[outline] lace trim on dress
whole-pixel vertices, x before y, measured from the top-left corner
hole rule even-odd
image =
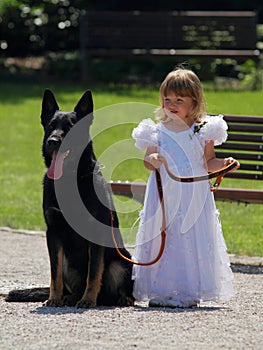
[[[136,140],[135,146],[140,149],[143,150],[150,146],[158,146],[158,139],[157,126],[152,119],[148,118],[141,121],[137,127],[133,129],[132,136],[132,138]]]
[[[214,145],[216,146],[221,144],[226,141],[227,137],[227,131],[228,127],[227,124],[223,118],[223,115],[212,116],[208,115],[203,119],[207,123],[200,129],[199,134],[200,132],[200,137],[206,141],[204,142],[214,141]]]

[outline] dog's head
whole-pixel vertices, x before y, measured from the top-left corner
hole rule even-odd
[[[86,91],[77,104],[72,112],[65,112],[61,111],[51,90],[46,89],[43,98],[42,103],[41,122],[45,132],[43,142],[42,151],[46,166],[48,167],[47,175],[49,178],[54,180],[60,178],[62,174],[64,159],[68,157],[73,150],[65,146],[63,147],[62,143],[65,137],[74,125],[83,118],[87,116],[88,118],[88,125],[92,124],[93,116],[93,103],[91,91]],[[89,140],[89,130],[85,130],[87,140]],[[56,171],[54,170],[56,165]]]

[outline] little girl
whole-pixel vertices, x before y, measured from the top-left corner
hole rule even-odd
[[[134,266],[133,272],[134,286],[134,297],[138,300],[149,300],[149,306],[180,307],[197,307],[201,301],[207,301],[226,300],[233,296],[232,281],[233,277],[219,219],[219,214],[216,209],[213,194],[210,190],[209,181],[204,181],[189,183],[176,182],[169,177],[162,163],[165,158],[171,171],[180,176],[196,176],[215,171],[230,163],[234,158],[217,159],[214,150],[214,145],[219,145],[227,139],[227,126],[222,116],[211,116],[205,115],[205,103],[201,83],[196,74],[189,70],[179,68],[168,74],[160,87],[160,99],[161,107],[156,111],[157,125],[150,119],[143,120],[133,131],[132,136],[136,141],[136,146],[141,149],[146,149],[144,163],[147,169],[152,170],[159,169],[162,181],[164,201],[166,216],[166,243],[162,258],[152,266]],[[135,252],[133,258],[138,261],[150,261],[157,256],[160,245],[160,228],[162,224],[162,214],[156,184],[154,171],[148,180],[143,211],[141,213],[139,230],[137,235]]]

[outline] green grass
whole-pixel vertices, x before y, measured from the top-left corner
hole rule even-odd
[[[6,83],[0,82],[0,103],[1,109],[0,124],[1,136],[0,141],[1,185],[0,226],[38,230],[45,230],[41,207],[42,195],[42,178],[45,170],[41,154],[42,129],[39,120],[42,95],[45,87],[51,88],[54,92],[60,105],[63,110],[71,110],[84,91],[84,87],[65,85],[45,85],[30,83]],[[110,85],[103,87],[96,86],[92,89],[96,113],[92,129],[95,152],[101,163],[105,165],[103,172],[106,178],[116,180],[146,181],[149,173],[143,166],[141,161],[142,153],[136,150],[130,136],[133,128],[142,118],[152,117],[153,104],[158,105],[158,88],[144,88],[136,86],[120,87]],[[263,256],[263,206],[217,202],[217,206],[221,214],[221,220],[226,241],[230,253]],[[262,98],[262,92],[221,92],[205,91],[205,95],[209,112],[214,113],[223,113],[263,115]],[[135,243],[136,228],[130,229],[138,216],[138,211],[142,208],[134,202],[121,198],[115,198],[126,243]],[[263,188],[261,183],[254,181],[241,181],[224,179],[222,186],[231,187]]]

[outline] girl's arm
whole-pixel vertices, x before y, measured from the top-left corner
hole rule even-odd
[[[220,159],[216,158],[215,152],[214,149],[214,143],[215,142],[211,141],[206,144],[204,154],[207,166],[208,173],[209,172],[213,172],[218,170],[231,163],[234,159],[231,157],[226,158],[224,159]]]
[[[158,153],[157,152],[157,147],[155,146],[151,146],[147,148],[146,153],[144,157],[144,164],[147,169],[152,171],[153,170],[160,168],[160,167],[162,164],[162,162]]]

